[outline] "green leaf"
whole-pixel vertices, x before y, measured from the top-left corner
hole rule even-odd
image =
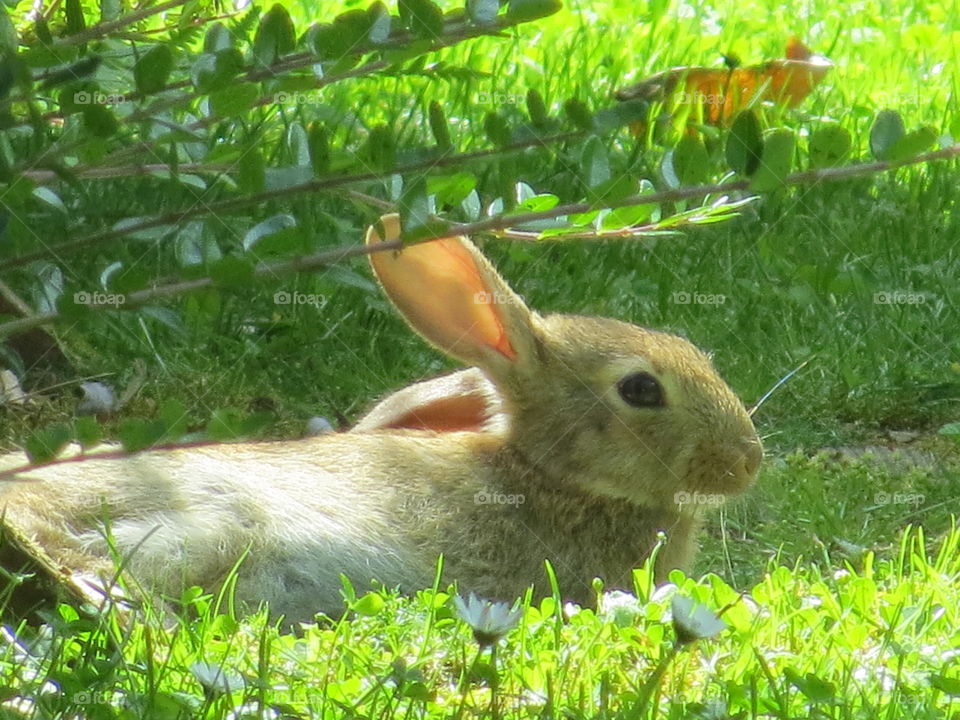
[[[212,265],[209,270],[211,279],[218,287],[247,289],[253,282],[255,276],[253,264],[249,260],[232,255],[228,255]]]
[[[330,153],[329,132],[324,124],[319,122],[313,121],[308,128],[307,139],[308,149],[312,168],[315,175],[319,176],[328,172],[330,165]]]
[[[600,139],[595,136],[590,136],[585,143],[581,155],[581,171],[584,184],[590,189],[610,180],[611,174],[606,148]]]
[[[91,416],[82,416],[75,419],[74,424],[74,436],[77,442],[85,449],[93,447],[99,444],[102,440],[102,432],[100,427],[95,418]]]
[[[309,149],[306,130],[300,122],[294,121],[287,127],[286,140],[287,148],[290,154],[293,165],[297,167],[303,167],[311,165],[309,153]]]
[[[770,132],[764,142],[760,165],[751,180],[750,189],[754,191],[768,191],[783,187],[784,181],[791,169],[795,146],[795,136],[792,130],[781,128]]]
[[[387,41],[390,35],[392,24],[392,18],[386,5],[379,0],[369,6],[367,10],[369,30],[367,37],[368,41],[372,44],[381,44]]]
[[[603,206],[620,201],[636,193],[638,188],[637,180],[629,175],[620,173],[593,187],[587,189],[587,199],[595,206]]]
[[[258,63],[264,66],[272,65],[281,55],[292,52],[296,43],[296,36],[293,22],[286,7],[276,2],[262,17],[253,42],[253,51],[254,57]]]
[[[10,17],[6,7],[0,4],[0,54],[8,58],[14,57],[17,53],[19,48],[19,40],[16,28]]]
[[[744,110],[738,114],[730,130],[725,149],[726,160],[730,168],[740,175],[747,177],[751,176],[758,168],[763,152],[763,140],[759,121],[756,114],[753,110]]]
[[[433,701],[436,697],[436,693],[432,688],[428,687],[425,683],[417,681],[405,682],[402,688],[402,696],[421,703],[425,703]]]
[[[954,422],[943,425],[939,430],[938,434],[952,437],[960,442],[960,422]]]
[[[60,198],[54,191],[49,188],[44,186],[33,188],[32,194],[34,197],[62,214],[67,215],[68,211]]]
[[[944,693],[953,697],[960,697],[960,678],[949,677],[942,674],[936,673],[930,675],[929,680],[932,687]]]
[[[500,9],[500,5],[499,0],[467,0],[466,9],[471,20],[478,25],[491,25],[495,23]]]
[[[709,157],[701,136],[685,134],[674,149],[665,154],[662,169],[664,177],[670,187],[674,188],[695,185],[706,182],[709,177]]]
[[[83,109],[84,127],[92,136],[99,138],[107,138],[115,134],[119,127],[119,123],[113,113],[109,111],[105,105],[85,105]]]
[[[568,218],[569,222],[575,227],[583,227],[588,225],[592,225],[599,215],[600,214],[598,210],[594,210],[582,213],[571,214]]]
[[[949,127],[949,131],[954,143],[960,143],[960,116],[958,116],[950,123]]]
[[[130,453],[137,452],[156,446],[163,441],[165,434],[165,424],[159,420],[148,420],[141,418],[131,418],[121,422],[118,431],[118,436],[125,451]]]
[[[429,177],[427,181],[427,194],[434,195],[437,206],[442,207],[453,207],[462,202],[477,186],[477,179],[472,173],[461,172],[451,175]]]
[[[640,204],[616,208],[614,209],[604,217],[601,224],[604,229],[616,229],[641,225],[647,222],[651,217],[658,206],[655,204]]]
[[[65,4],[66,24],[66,35],[73,35],[85,30],[86,25],[82,7],[80,0],[66,0]]]
[[[433,41],[439,39],[443,32],[444,19],[441,9],[430,0],[399,0],[398,5],[400,18],[415,36]]]
[[[110,278],[108,288],[111,293],[121,295],[125,295],[143,288],[149,285],[152,277],[149,270],[145,267],[141,265],[124,269],[113,274]]]
[[[183,267],[193,266],[215,261],[221,258],[222,254],[212,233],[208,231],[205,223],[201,221],[191,221],[184,224],[174,236],[174,246],[177,262]]]
[[[807,673],[802,676],[794,669],[789,667],[784,670],[784,674],[787,679],[803,693],[806,697],[814,702],[827,703],[834,701],[836,697],[836,689],[834,685],[812,673]]]
[[[547,211],[555,207],[559,204],[559,197],[553,194],[545,193],[526,198],[510,211],[509,215],[524,214],[522,213]]]
[[[385,125],[380,125],[370,129],[366,147],[366,158],[371,165],[378,170],[383,171],[391,170],[396,164],[396,140],[392,129]]]
[[[295,218],[288,214],[277,214],[257,224],[247,232],[243,239],[243,248],[248,251],[252,248],[263,238],[288,228],[296,227],[297,223]]]
[[[848,155],[852,147],[852,138],[850,132],[838,124],[829,124],[821,127],[812,133],[808,141],[808,148],[810,159],[810,166],[815,169],[833,167],[839,165]]]
[[[0,182],[11,184],[15,176],[14,169],[16,161],[12,144],[7,133],[0,133]],[[10,205],[12,198],[9,198],[10,188],[6,188],[4,192],[5,204]]]
[[[548,125],[549,119],[546,107],[543,99],[539,92],[532,88],[527,91],[526,98],[526,102],[527,110],[533,126],[539,129],[543,129]]]
[[[448,150],[452,148],[452,141],[450,136],[447,121],[443,109],[439,102],[435,101],[431,101],[429,106],[428,115],[429,124],[433,135],[439,147],[443,150]]]
[[[320,58],[326,60],[337,60],[349,54],[355,45],[355,41],[343,33],[341,29],[330,23],[324,23],[311,25],[311,44],[316,55]]]
[[[49,46],[53,44],[54,40],[50,32],[49,27],[45,19],[41,16],[36,19],[34,24],[34,28],[37,39],[44,45]]]
[[[352,610],[358,614],[369,617],[379,614],[385,606],[384,600],[378,593],[370,592],[358,599],[352,606]]]
[[[559,0],[510,0],[506,15],[507,22],[511,24],[526,22],[546,17],[555,13],[562,9],[562,2]]]
[[[404,238],[408,240],[416,236],[417,232],[430,224],[430,219],[434,210],[428,195],[426,182],[421,176],[407,183],[399,200],[398,205]]]
[[[368,11],[356,9],[343,13],[335,18],[332,24],[318,24],[311,27],[311,43],[316,53],[323,59],[338,60],[347,56],[360,54],[365,50],[365,46],[377,18]]]
[[[512,138],[509,126],[505,118],[494,111],[490,111],[485,114],[483,125],[485,132],[489,140],[495,145],[499,147],[504,147],[509,146],[512,142]]]
[[[206,430],[207,436],[214,440],[234,440],[243,436],[242,430],[244,421],[242,413],[238,410],[234,408],[222,408],[214,411]]]
[[[137,61],[134,67],[134,79],[138,92],[142,95],[147,95],[159,92],[165,88],[170,74],[174,66],[173,54],[168,44],[161,43],[154,46]]]
[[[887,159],[892,162],[898,162],[910,159],[934,146],[938,140],[939,134],[933,126],[925,126],[908,133],[897,140],[889,149]]]
[[[203,53],[215,54],[223,50],[233,47],[233,37],[229,29],[221,22],[218,21],[211,24],[204,36]]]
[[[224,88],[244,67],[243,54],[236,48],[230,47],[213,54],[201,54],[190,68],[191,79],[196,89],[203,94],[216,89]]]
[[[40,429],[32,434],[25,443],[25,451],[29,460],[34,463],[47,462],[54,459],[72,439],[73,434],[69,426],[61,423]]]
[[[255,104],[259,97],[259,91],[257,85],[252,83],[240,83],[211,93],[209,99],[211,114],[216,117],[229,118],[241,115]]]
[[[611,132],[622,126],[628,125],[632,126],[646,122],[649,115],[649,105],[646,101],[638,100],[628,100],[630,101],[619,102],[613,106],[601,109],[593,117],[594,125],[599,132]]]
[[[242,191],[248,194],[255,194],[263,191],[266,177],[265,162],[262,154],[259,148],[254,147],[246,150],[241,156],[238,162],[238,183]]]
[[[564,102],[563,109],[575,126],[582,130],[588,131],[593,128],[593,117],[587,105],[582,101],[576,98],[571,98]]]
[[[175,442],[188,432],[189,428],[189,416],[185,407],[179,400],[166,400],[161,406],[158,415],[165,429],[163,442],[168,443]]]
[[[893,147],[905,134],[904,124],[899,112],[891,110],[884,110],[879,112],[870,132],[870,146],[872,154],[879,160],[889,160],[890,152]]]

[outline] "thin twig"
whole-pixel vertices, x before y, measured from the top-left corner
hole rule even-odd
[[[430,235],[406,243],[402,239],[368,245],[350,245],[289,260],[255,266],[254,273],[256,277],[277,276],[329,266],[350,258],[388,250],[396,250],[406,245],[427,242],[453,234],[472,235],[495,231],[536,221],[551,219],[564,215],[588,212],[597,208],[588,202],[555,206],[551,210],[499,216],[471,223],[451,224],[447,232]],[[904,166],[913,165],[960,156],[960,143],[943,149],[922,154],[908,160],[893,163],[886,161],[859,164],[845,167],[803,171],[791,174],[783,180],[784,187],[811,182],[830,182],[879,172]],[[730,182],[676,189],[649,194],[632,196],[607,205],[612,208],[641,204],[660,203],[717,194],[727,194],[749,188],[749,179]],[[124,307],[141,305],[148,302],[214,286],[213,279],[206,277],[188,281],[160,286],[135,292],[125,295]],[[45,313],[0,324],[0,338],[56,320],[58,313]],[[119,236],[143,227],[130,226],[121,231],[113,231]],[[148,227],[170,224],[175,221],[151,223]],[[110,306],[96,306],[96,310],[109,310]]]
[[[340,188],[345,185],[376,180],[388,173],[371,171],[366,173],[333,175],[286,187],[210,204],[198,204],[187,210],[172,212],[117,229],[105,230],[35,252],[9,259],[0,266],[0,272],[23,266],[36,260],[66,253],[111,241],[130,234],[167,225],[173,225],[199,216],[225,214],[270,201],[307,193],[313,193]],[[458,166],[470,161],[520,151],[533,146],[551,144],[581,137],[585,133],[576,131],[543,138],[526,140],[503,148],[489,149],[460,154],[452,154],[426,159],[400,167],[390,169],[389,174],[406,174],[419,170]]]
[[[50,46],[55,49],[82,44],[106,35],[112,32],[133,24],[153,15],[166,11],[185,4],[191,0],[170,0],[159,5],[140,8],[116,20],[97,24],[75,34],[59,39]]]

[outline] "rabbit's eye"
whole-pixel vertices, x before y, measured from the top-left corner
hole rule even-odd
[[[617,385],[618,392],[625,402],[634,407],[661,407],[665,404],[664,399],[663,389],[657,379],[647,372],[637,372],[626,376],[619,381]]]

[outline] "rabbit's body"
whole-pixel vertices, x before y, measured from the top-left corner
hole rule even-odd
[[[630,588],[630,571],[649,555],[661,530],[668,536],[656,566],[660,576],[691,561],[702,503],[743,491],[754,480],[761,453],[755,430],[740,401],[718,377],[704,354],[682,339],[613,320],[532,313],[467,241],[450,238],[373,260],[382,285],[414,328],[447,352],[478,366],[496,389],[495,422],[483,430],[443,432],[394,428],[329,435],[298,441],[198,447],[32,469],[0,492],[7,519],[60,562],[75,569],[109,574],[111,554],[102,532],[102,518],[109,518],[110,533],[131,574],[145,586],[176,597],[186,585],[215,587],[243,557],[237,580],[237,598],[249,606],[268,600],[273,611],[295,621],[340,608],[340,573],[362,588],[374,580],[409,591],[431,584],[438,553],[444,553],[444,578],[480,595],[510,600],[534,583],[539,594],[548,591],[542,561],[550,560],[566,598],[589,602],[592,577],[604,577],[608,587]],[[489,388],[468,376],[443,380],[437,387],[468,387],[489,397]],[[400,234],[396,218],[383,219],[389,236]],[[383,417],[402,417],[388,398]]]
[[[129,557],[127,568],[146,588],[175,598],[190,585],[216,587],[245,552],[236,595],[247,608],[267,600],[273,610],[293,621],[309,619],[317,611],[335,612],[341,607],[340,572],[364,589],[374,580],[409,591],[430,586],[437,554],[445,555],[445,577],[457,579],[462,589],[493,598],[514,599],[533,583],[541,593],[547,590],[542,560],[551,560],[565,594],[575,601],[589,602],[591,578],[604,577],[610,587],[630,588],[630,570],[642,562],[663,529],[670,539],[660,558],[662,568],[685,567],[692,554],[695,517],[669,508],[645,508],[624,500],[600,497],[543,474],[517,452],[501,447],[497,438],[480,433],[436,434],[404,430],[374,433],[360,439],[345,434],[296,441],[201,447],[32,469],[2,489],[0,500],[6,507],[6,520],[34,537],[55,561],[73,569],[109,577],[113,569],[102,520],[109,517],[109,532],[118,557]],[[526,479],[519,487],[511,480],[519,473]],[[459,475],[438,475],[457,467]]]

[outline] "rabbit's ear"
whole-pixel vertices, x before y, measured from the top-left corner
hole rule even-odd
[[[443,351],[469,364],[477,365],[495,378],[504,379],[515,372],[514,366],[518,358],[528,363],[534,358],[533,314],[498,274],[473,244],[463,237],[447,237],[398,250],[370,254],[371,264],[386,293],[415,330]],[[379,242],[382,236],[387,242],[399,238],[401,230],[398,215],[381,217],[379,230],[375,225],[368,230],[366,240],[368,244]]]
[[[500,397],[495,387],[478,368],[471,368],[417,383],[392,393],[384,398],[356,423],[352,432],[399,429],[430,430],[436,432],[471,431],[493,431],[497,426],[498,414],[501,410]]]

